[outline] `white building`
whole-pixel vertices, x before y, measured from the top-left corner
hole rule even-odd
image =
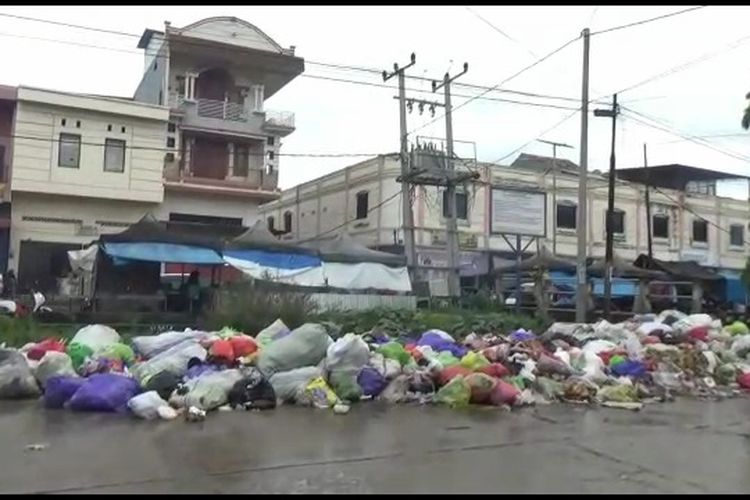
[[[287,232],[284,238],[298,240],[331,237],[344,231],[370,246],[402,251],[400,184],[396,180],[401,172],[397,154],[387,154],[362,162],[282,192],[279,200],[262,205],[260,210],[269,225]],[[474,168],[480,175],[478,181],[467,185],[457,199],[463,282],[467,285],[472,282],[471,276],[486,274],[492,255],[511,257],[511,249],[503,237],[492,232],[490,216],[492,187],[528,188],[546,192],[546,235],[541,242],[550,250],[555,247],[558,255],[573,257],[577,254],[576,216],[578,193],[577,166],[561,159],[554,176],[550,158],[523,155],[510,166],[481,163]],[[651,188],[653,251],[655,259],[670,261],[694,260],[703,265],[736,273],[744,267],[748,254],[746,230],[750,214],[750,206],[744,201],[698,192],[689,185],[685,189]],[[413,205],[418,262],[429,270],[430,279],[442,275],[447,264],[445,249],[445,220],[443,216],[443,187],[416,187]],[[645,193],[645,185],[617,179],[614,252],[631,261],[648,250]],[[589,256],[602,257],[605,251],[605,219],[607,204],[607,177],[595,172],[589,172],[587,252]],[[556,208],[552,196],[554,181],[557,185]],[[654,176],[660,167],[653,167]]]

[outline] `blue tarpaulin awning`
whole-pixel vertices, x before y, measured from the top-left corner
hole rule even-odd
[[[270,251],[250,249],[242,250],[226,250],[223,252],[224,256],[240,260],[251,262],[264,267],[283,269],[290,270],[321,266],[321,259],[315,255],[298,253]]]
[[[198,264],[207,265],[223,265],[224,261],[217,252],[208,248],[176,244],[144,242],[134,243],[112,243],[102,243],[102,248],[105,253],[117,261],[140,261],[166,263]]]

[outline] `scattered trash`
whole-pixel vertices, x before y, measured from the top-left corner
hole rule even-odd
[[[205,420],[206,416],[206,411],[200,409],[196,407],[190,407],[186,413],[186,421],[191,422],[200,422]]]

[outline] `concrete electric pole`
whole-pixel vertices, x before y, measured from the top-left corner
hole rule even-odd
[[[394,72],[389,74],[384,70],[381,77],[386,81],[398,74],[399,97],[400,139],[400,161],[402,178],[401,185],[402,211],[402,218],[404,249],[407,260],[407,264],[412,282],[417,279],[417,265],[414,232],[414,225],[410,185],[408,181],[409,165],[408,138],[406,114],[405,79],[404,71],[416,63],[416,56],[412,52],[410,63],[401,68],[394,62]]]
[[[586,28],[582,31],[583,43],[583,60],[581,118],[580,161],[579,187],[578,194],[577,221],[578,244],[577,253],[576,322],[582,323],[586,321],[588,302],[587,268],[586,264],[587,254],[587,190],[588,158],[588,113],[589,91],[589,62],[590,40],[590,30]]]
[[[449,279],[448,284],[449,293],[451,297],[460,297],[459,250],[457,224],[456,187],[455,182],[449,180],[446,187],[446,194],[448,205],[448,217],[446,223],[446,244],[448,252]],[[447,72],[444,77],[441,85],[435,81],[431,82],[433,93],[443,87],[444,91],[444,101],[446,125],[447,170],[451,173],[456,169],[453,161],[454,153],[453,145],[452,112],[450,89],[450,83],[468,72],[468,63],[464,63],[463,71],[451,78]]]
[[[573,149],[573,147],[567,144],[539,139],[538,142],[544,143],[553,146],[553,157],[552,172],[553,176],[552,197],[553,228],[552,241],[552,249],[553,255],[556,255],[556,249],[557,217],[557,148],[560,147]]]
[[[617,94],[613,95],[612,109],[595,109],[593,114],[597,117],[604,117],[611,118],[612,122],[611,148],[608,183],[608,205],[605,224],[606,234],[605,264],[604,287],[604,308],[603,313],[605,318],[609,319],[611,306],[611,291],[612,285],[613,263],[614,223],[615,181],[615,151],[616,121],[619,110],[617,102]]]

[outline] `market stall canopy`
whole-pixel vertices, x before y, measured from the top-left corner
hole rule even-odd
[[[118,242],[102,243],[102,250],[118,263],[130,261],[208,265],[224,265],[224,260],[216,251],[210,248],[168,243],[146,242],[123,243]]]
[[[520,268],[523,271],[543,269],[558,271],[575,271],[576,265],[575,261],[553,255],[544,245],[537,254],[521,261]],[[509,272],[513,272],[519,267],[515,261],[509,261],[505,259],[493,258],[493,262],[494,272],[499,274]]]
[[[225,253],[229,251],[261,249],[271,251],[278,251],[290,253],[317,255],[317,251],[313,249],[307,248],[283,241],[274,236],[262,221],[258,220],[255,224],[235,237],[227,241],[224,246]]]
[[[106,244],[113,243],[157,243],[205,247],[220,251],[224,239],[237,237],[245,229],[240,226],[215,225],[177,222],[165,222],[159,221],[149,213],[140,220],[120,233],[100,236],[100,241]]]
[[[613,275],[618,277],[627,278],[662,279],[666,277],[666,273],[657,269],[649,269],[638,267],[617,255],[613,255]],[[606,261],[603,257],[589,259],[587,270],[589,275],[601,277],[605,275]]]
[[[725,278],[705,267],[693,261],[686,261],[672,262],[649,258],[647,254],[642,254],[635,260],[635,265],[641,268],[662,271],[676,278],[694,281],[717,281]]]
[[[406,256],[374,250],[355,240],[347,234],[343,233],[335,238],[327,240],[316,240],[303,244],[304,247],[318,251],[325,262],[350,263],[377,263],[392,266],[406,266]]]

